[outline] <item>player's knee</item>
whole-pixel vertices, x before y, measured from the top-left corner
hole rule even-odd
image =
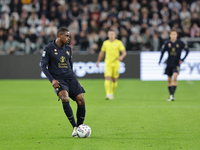
[[[171,83],[171,79],[168,79],[168,84],[170,84]]]
[[[77,104],[80,105],[85,105],[85,101],[83,97],[84,96],[81,96],[77,98]]]
[[[69,97],[67,96],[60,96],[60,98],[62,101],[63,102],[69,102]]]
[[[174,77],[173,82],[177,82],[177,78],[175,78]]]

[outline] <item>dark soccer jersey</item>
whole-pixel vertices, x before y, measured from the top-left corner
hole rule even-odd
[[[172,40],[170,40],[166,41],[163,45],[161,50],[161,54],[159,62],[160,63],[162,59],[164,52],[167,51],[168,53],[167,65],[170,66],[178,66],[179,64],[179,60],[185,61],[184,60],[187,56],[189,52],[189,48],[188,50],[187,45],[183,44],[185,43],[180,40],[175,40],[177,41],[173,43],[173,42],[170,41]],[[180,58],[181,54],[181,53],[183,49],[187,52],[186,53],[183,59]]]
[[[70,79],[74,77],[72,62],[72,51],[70,46],[66,45],[65,45],[61,48],[56,45],[55,42],[53,42],[45,46],[42,54],[41,65],[42,70],[45,74],[49,80],[50,82],[54,79]]]

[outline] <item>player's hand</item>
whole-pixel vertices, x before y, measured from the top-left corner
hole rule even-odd
[[[121,56],[117,58],[119,59],[117,60],[122,61],[123,59],[123,57]]]
[[[99,62],[98,63],[97,61],[96,66],[99,67]]]
[[[60,84],[60,82],[54,79],[52,81],[52,86],[55,88],[60,88],[59,82]]]
[[[180,65],[184,62],[182,60],[179,60],[179,65]]]

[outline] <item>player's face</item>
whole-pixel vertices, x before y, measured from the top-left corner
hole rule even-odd
[[[171,32],[170,35],[170,39],[174,41],[176,40],[178,35],[177,32]]]
[[[108,33],[108,37],[110,40],[114,40],[116,36],[115,32],[113,31],[109,31]]]
[[[69,44],[70,40],[70,34],[67,30],[66,32],[63,32],[65,33],[61,35],[61,42],[64,44]]]

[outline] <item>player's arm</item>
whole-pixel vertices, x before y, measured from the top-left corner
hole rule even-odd
[[[122,42],[120,41],[119,45],[119,49],[121,52],[121,54],[118,58],[119,62],[120,60],[121,62],[126,55],[127,54],[124,46]]]
[[[185,56],[183,56],[185,57],[179,60],[179,64],[183,64],[182,63],[185,59],[187,56],[189,52],[188,46],[184,44],[184,48],[183,48],[186,52]]]
[[[97,67],[99,67],[99,63],[103,58],[105,54],[105,52],[104,51],[100,51],[99,56],[98,54],[97,64],[96,62]]]
[[[166,50],[167,45],[166,42],[165,42],[161,48],[161,53],[159,61],[158,65],[159,63],[159,66],[163,57],[164,53]]]
[[[53,87],[55,88],[60,87],[59,84],[59,82],[53,78],[48,69],[47,68],[49,60],[49,56],[48,49],[45,47],[42,54],[41,65],[41,69],[44,73],[48,79],[52,84]]]
[[[126,50],[122,50],[121,53],[121,54],[118,59],[120,61],[122,61],[125,56],[127,55]]]
[[[72,49],[70,53],[71,53],[70,59],[69,57],[69,62],[72,70],[73,70],[73,66],[72,53]]]

